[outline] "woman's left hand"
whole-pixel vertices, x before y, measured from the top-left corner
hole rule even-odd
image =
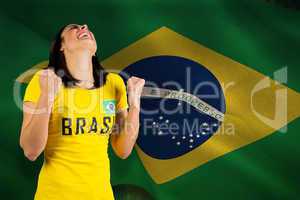
[[[133,76],[128,79],[127,84],[128,99],[129,105],[130,107],[134,107],[140,109],[140,100],[141,94],[146,80]]]

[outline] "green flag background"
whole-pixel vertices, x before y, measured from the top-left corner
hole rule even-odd
[[[43,159],[33,163],[25,159],[18,144],[19,135],[22,119],[22,113],[13,101],[13,85],[17,76],[35,64],[47,59],[50,42],[60,27],[69,23],[86,23],[95,34],[98,44],[98,53],[102,60],[135,41],[161,27],[166,26],[183,35],[243,64],[247,65],[268,76],[272,76],[273,72],[285,66],[288,66],[288,87],[300,92],[299,76],[300,72],[299,52],[300,48],[300,11],[292,8],[285,8],[278,4],[261,0],[205,0],[181,1],[177,0],[151,1],[131,0],[125,1],[109,0],[105,1],[97,0],[45,0],[17,1],[13,0],[0,3],[0,24],[1,102],[0,177],[0,199],[23,200],[33,199],[37,177]],[[211,199],[300,199],[300,176],[298,171],[300,167],[300,150],[299,146],[300,138],[299,132],[300,124],[298,119],[289,124],[287,133],[277,132],[259,141],[210,162],[172,181],[159,185],[155,184],[145,170],[135,151],[127,160],[119,160],[110,149],[111,163],[111,185],[130,184],[146,189],[156,200]]]

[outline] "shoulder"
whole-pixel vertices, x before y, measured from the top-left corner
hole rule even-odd
[[[127,90],[126,89],[125,82],[121,76],[122,75],[120,75],[116,73],[109,73],[107,76],[107,81],[110,86],[111,84],[111,86],[119,91]]]
[[[119,74],[110,72],[109,74],[108,72],[107,79],[107,80],[112,81],[123,81],[123,79]]]
[[[124,81],[122,77],[118,74],[116,73],[110,73],[112,72],[108,73],[107,78],[107,82],[110,82],[108,83],[114,85],[118,87],[118,85],[124,85]]]
[[[27,83],[29,85],[36,84],[39,80],[40,73],[42,72],[42,69],[35,69],[33,70],[29,73],[26,75],[26,79],[25,83]]]
[[[38,100],[40,93],[40,88],[39,77],[42,70],[40,68],[39,70],[35,70],[31,72],[31,75],[28,75],[28,86],[27,84],[23,100],[24,102],[26,101],[30,101],[36,103]]]
[[[44,69],[36,69],[31,73],[30,74],[28,79],[29,81],[27,82],[35,81],[33,80],[38,80],[39,77],[42,72],[46,70]]]

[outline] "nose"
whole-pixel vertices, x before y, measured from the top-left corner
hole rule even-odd
[[[88,27],[86,24],[83,25],[79,28],[83,30],[84,28],[85,30],[89,28]]]

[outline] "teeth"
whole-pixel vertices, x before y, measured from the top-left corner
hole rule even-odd
[[[90,36],[86,33],[81,33],[83,34],[80,34],[78,38],[80,39],[84,38],[88,38]]]

